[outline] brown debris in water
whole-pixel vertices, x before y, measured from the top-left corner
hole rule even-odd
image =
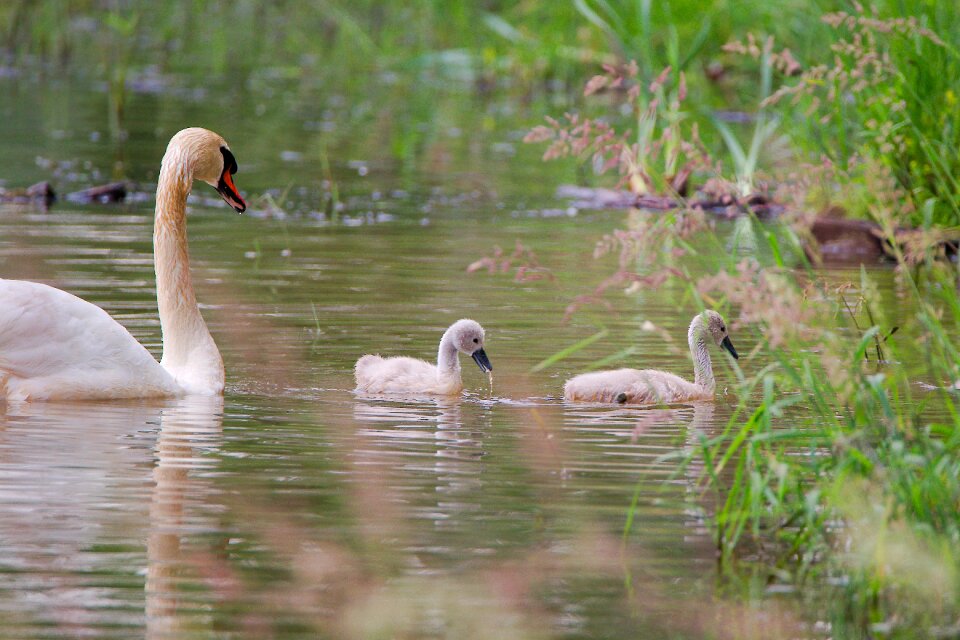
[[[49,182],[43,181],[30,186],[25,189],[14,189],[8,190],[0,189],[0,203],[25,204],[39,204],[45,208],[50,206],[56,199],[56,194]]]
[[[772,217],[782,212],[786,208],[763,193],[753,193],[744,197],[738,197],[727,192],[715,193],[708,189],[709,183],[698,197],[690,199],[668,195],[638,194],[624,190],[583,187],[572,185],[561,185],[557,190],[557,197],[573,200],[570,205],[578,209],[634,209],[664,211],[675,209],[699,209],[728,218],[746,214],[749,211],[762,218]],[[684,181],[683,185],[686,189],[687,180],[681,176]]]
[[[126,199],[128,192],[128,184],[125,182],[114,182],[88,188],[80,191],[70,193],[65,197],[72,202],[85,203],[113,203],[122,202]]]

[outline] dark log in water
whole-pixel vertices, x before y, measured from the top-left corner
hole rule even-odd
[[[583,209],[632,208],[655,210],[668,210],[682,207],[707,211],[725,217],[730,218],[745,214],[749,211],[762,218],[770,217],[781,213],[785,207],[772,201],[766,195],[755,193],[739,199],[729,196],[717,198],[697,198],[688,200],[667,195],[644,194],[640,195],[624,190],[582,187],[571,185],[562,185],[557,190],[557,196],[572,200],[572,206]],[[684,189],[686,182],[685,177],[683,181]]]
[[[804,248],[810,260],[828,262],[876,262],[888,256],[888,248],[884,240],[881,227],[876,223],[866,220],[817,216],[810,228],[810,232],[818,246]]]
[[[739,199],[729,195],[713,198],[697,198],[688,200],[662,195],[640,195],[624,190],[620,190],[563,185],[557,189],[557,196],[572,200],[572,206],[583,209],[644,209],[652,211],[664,211],[679,208],[700,209],[725,218],[733,218],[750,212],[762,219],[772,218],[784,212],[785,207],[759,192]],[[810,260],[819,263],[869,263],[895,257],[881,227],[872,221],[842,217],[845,211],[838,208],[829,210],[816,217],[809,229],[809,244],[803,248]],[[935,248],[947,256],[957,255],[960,237],[950,238],[941,236],[926,238],[930,248]],[[896,230],[896,244],[909,253],[921,241],[914,238],[921,231],[900,228]]]
[[[111,203],[122,202],[126,199],[128,192],[128,184],[125,182],[116,182],[92,187],[79,191],[67,194],[66,199],[72,202],[82,203],[86,204],[91,203]]]
[[[35,204],[41,205],[45,208],[50,206],[56,199],[56,195],[52,187],[49,182],[44,181],[35,184],[25,189],[0,190],[0,203]]]

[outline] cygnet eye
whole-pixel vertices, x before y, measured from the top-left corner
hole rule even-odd
[[[721,331],[725,332],[726,330],[725,325],[721,324],[720,329]]]
[[[478,338],[474,338],[473,341],[475,343],[479,343],[479,339]]]

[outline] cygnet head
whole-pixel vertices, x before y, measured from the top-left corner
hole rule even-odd
[[[238,171],[238,164],[227,143],[218,133],[202,128],[194,127],[181,130],[172,137],[168,145],[164,161],[169,157],[174,161],[187,164],[187,168],[192,174],[193,179],[205,182],[213,186],[225,201],[239,213],[245,211],[247,205],[240,195],[232,177]]]
[[[718,312],[711,310],[706,310],[701,316],[706,319],[705,333],[713,340],[716,345],[725,349],[736,359],[738,359],[738,355],[729,337],[726,324],[723,318]]]
[[[470,355],[484,373],[492,371],[492,366],[484,350],[484,331],[480,324],[470,319],[460,319],[447,330],[446,335],[458,351]]]

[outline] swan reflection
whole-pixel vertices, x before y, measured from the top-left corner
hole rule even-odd
[[[482,465],[478,463],[485,454],[483,437],[489,426],[488,419],[480,406],[453,398],[436,398],[415,403],[369,398],[371,402],[357,402],[354,406],[354,419],[358,425],[359,449],[370,462],[376,462],[384,468],[403,473],[403,477],[394,479],[394,486],[416,486],[417,504],[415,513],[432,521],[435,530],[469,528],[468,519],[479,510],[481,502],[476,496],[482,491]],[[436,552],[443,546],[438,539],[433,547]]]
[[[181,615],[178,587],[189,561],[181,543],[183,535],[205,529],[202,513],[208,506],[208,499],[213,492],[208,475],[216,466],[218,459],[208,454],[219,449],[222,433],[223,397],[196,396],[186,398],[161,410],[160,429],[156,447],[156,465],[153,470],[154,485],[151,496],[147,542],[146,612],[147,638],[177,638],[182,622],[191,616]]]
[[[0,571],[0,615],[14,630],[17,619],[29,627],[42,622],[71,635],[99,636],[104,627],[143,627],[145,609],[147,637],[174,637],[184,612],[177,609],[178,575],[188,580],[181,544],[184,534],[210,528],[208,501],[213,491],[207,476],[218,460],[209,454],[220,447],[223,401],[220,397],[191,397],[173,400],[98,404],[11,404],[0,408]],[[146,602],[144,610],[144,573],[146,584]]]
[[[699,452],[703,438],[708,438],[722,427],[715,416],[716,408],[714,402],[696,402],[689,405],[649,408],[583,406],[571,405],[566,410],[565,427],[569,441],[586,442],[601,451],[602,455],[577,459],[564,470],[567,478],[622,474],[634,481],[639,470],[646,480],[656,479],[680,490],[675,498],[683,503],[684,527],[688,541],[699,543],[709,540],[709,532],[704,521],[704,510],[710,508],[702,487],[704,471],[703,459]],[[692,459],[684,466],[681,474],[675,474],[681,462],[677,457],[665,457],[672,453],[693,454]],[[597,490],[610,490],[607,485],[601,484]],[[619,492],[619,485],[613,485],[613,490]]]

